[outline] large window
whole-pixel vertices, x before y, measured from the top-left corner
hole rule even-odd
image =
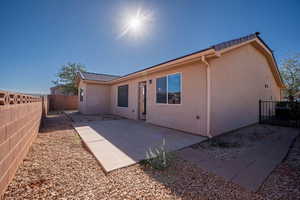
[[[159,78],[156,79],[156,101],[157,103],[172,104],[181,104],[181,74],[179,73],[175,73],[177,74],[174,74]]]
[[[178,74],[169,75],[168,78],[167,84],[168,86],[168,104],[180,104],[181,102],[181,74],[178,73]]]
[[[160,78],[156,79],[156,102],[159,103],[167,103],[167,78],[165,77]]]
[[[118,89],[118,106],[121,107],[128,107],[128,85],[122,85],[124,86],[119,86]]]

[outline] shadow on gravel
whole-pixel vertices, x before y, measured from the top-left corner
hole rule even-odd
[[[201,199],[205,200],[212,199],[257,199],[258,195],[245,190],[237,185],[227,181],[221,177],[216,176],[205,171],[201,169],[192,163],[188,161],[183,160],[177,157],[174,161],[170,167],[164,170],[154,170],[147,166],[141,166],[144,172],[152,179],[159,183],[164,185],[164,187],[169,189],[173,196],[183,200]]]
[[[72,121],[64,113],[60,112],[51,112],[53,113],[49,113],[47,117],[43,119],[40,129],[39,134],[47,134],[57,132],[54,134],[62,133],[62,134],[66,132],[64,131],[74,131],[76,142],[76,144],[72,146],[78,146],[78,145],[82,146],[85,150],[91,154],[92,154],[88,147],[85,144],[81,139],[80,137],[74,129],[72,125]]]
[[[298,196],[299,186],[298,181],[295,181],[300,169],[292,171],[296,168],[291,167],[294,163],[299,154],[295,153],[296,147],[288,157],[294,157],[282,164],[278,163],[279,168],[274,170],[273,173],[268,171],[268,175],[271,174],[264,182],[268,184],[260,183],[262,184],[258,192],[252,192],[239,185],[219,176],[212,172],[208,172],[200,168],[201,164],[195,165],[192,161],[187,161],[182,157],[178,156],[170,166],[164,170],[157,170],[153,169],[149,166],[146,166],[141,163],[141,169],[152,179],[162,184],[172,192],[172,194],[185,200],[194,199],[265,199],[265,197],[273,196],[275,195],[279,197],[275,199],[287,199],[291,200]],[[246,153],[250,150],[257,146],[264,144],[263,141],[270,141],[270,137],[280,133],[281,135],[291,134],[299,131],[296,129],[282,127],[256,125],[244,128],[221,136],[211,141],[206,141],[192,147],[200,151],[207,151],[208,155],[214,157],[220,156],[224,162],[225,166],[227,159],[231,160],[234,157],[239,156],[244,157],[242,153]],[[277,176],[286,178],[286,184],[275,184],[271,181]],[[286,165],[289,166],[288,170],[281,174],[276,171]],[[295,192],[291,196],[289,188],[295,188]],[[261,162],[261,166],[266,168],[268,166],[265,162]],[[278,149],[275,144],[273,146],[276,152],[279,153],[279,147]],[[249,172],[249,176],[253,175],[256,176],[258,175]],[[273,157],[272,162],[276,159]]]
[[[42,121],[39,133],[47,133],[51,132],[58,131],[72,130],[73,128],[70,121],[64,114],[54,113],[49,113]]]

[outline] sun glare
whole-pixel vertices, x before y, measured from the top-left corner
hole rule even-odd
[[[140,37],[145,35],[147,31],[145,30],[147,29],[149,24],[152,20],[152,15],[143,11],[140,9],[138,9],[135,14],[128,14],[127,17],[124,18],[123,27],[121,34],[119,35],[119,39],[120,38],[128,34]]]
[[[142,20],[141,19],[137,17],[134,17],[130,19],[129,24],[130,29],[134,30],[132,31],[137,31],[141,28],[142,24]]]

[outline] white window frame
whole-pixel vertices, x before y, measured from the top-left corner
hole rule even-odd
[[[169,74],[168,74],[156,77],[155,82],[155,103],[159,105],[173,105],[175,106],[182,105],[182,99],[183,101],[182,96],[183,91],[182,88],[182,80],[183,80],[182,76],[182,72],[177,72]],[[169,104],[168,101],[168,76],[174,75],[176,74],[180,74],[180,103],[178,104]],[[166,88],[167,92],[166,99],[166,103],[158,103],[157,100],[157,79],[161,78],[165,77],[166,77]]]

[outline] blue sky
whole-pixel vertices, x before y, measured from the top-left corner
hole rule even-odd
[[[272,48],[279,63],[283,58],[300,52],[300,0],[261,0],[257,1],[237,0],[197,0],[193,1],[183,0],[150,0],[146,1],[104,0],[42,0],[1,0],[0,5],[0,66],[1,70],[0,89],[24,92],[43,93],[48,93],[59,67],[68,62],[79,62],[85,65],[89,71],[94,72],[122,75],[208,47],[219,42],[232,39],[259,31],[265,42]],[[152,20],[145,25],[144,33],[138,37],[128,34],[120,38],[121,28],[124,24],[124,16],[135,12],[139,7],[145,12],[152,12]]]

